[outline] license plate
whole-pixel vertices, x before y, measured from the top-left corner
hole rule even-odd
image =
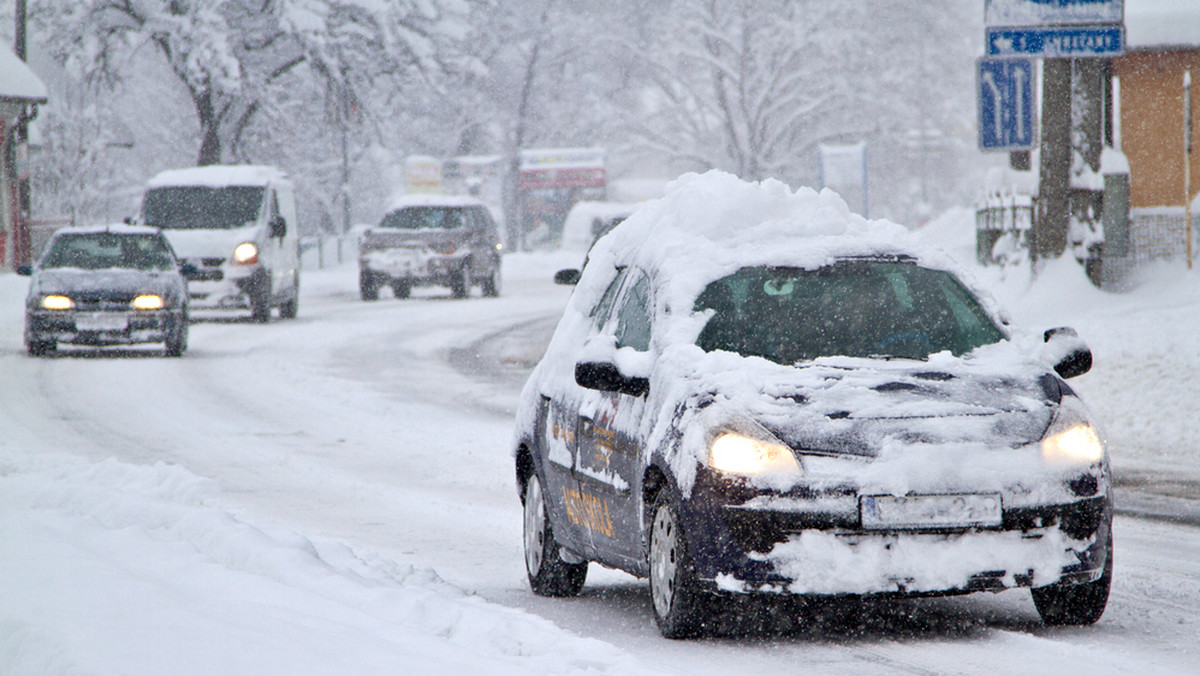
[[[128,325],[128,315],[124,313],[85,313],[76,315],[75,321],[76,329],[82,331],[124,331]]]
[[[863,496],[860,501],[860,513],[863,528],[871,529],[965,528],[970,527],[992,527],[1001,525],[1002,519],[1001,498],[999,494],[951,494],[947,495],[875,496]]]

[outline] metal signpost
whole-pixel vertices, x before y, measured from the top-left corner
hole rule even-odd
[[[985,151],[1016,151],[1033,150],[1037,141],[1035,127],[1037,112],[1034,103],[1034,76],[1033,61],[1026,59],[991,59],[983,58],[978,61],[977,85],[979,120],[979,148]]]

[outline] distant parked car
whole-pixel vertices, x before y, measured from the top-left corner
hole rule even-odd
[[[662,200],[644,206],[596,243],[550,344],[524,388],[516,418],[515,482],[524,507],[524,551],[529,584],[537,595],[578,595],[591,561],[649,578],[651,605],[662,634],[678,638],[702,633],[736,596],[864,597],[927,596],[1030,587],[1037,610],[1048,624],[1091,624],[1106,608],[1112,572],[1112,495],[1108,455],[1082,401],[1064,380],[1088,371],[1092,354],[1072,330],[1014,336],[994,302],[970,289],[951,260],[896,224],[864,220],[833,193],[790,189],[774,180],[754,185],[717,172],[680,179]]]
[[[55,350],[60,343],[100,346],[163,342],[168,356],[182,356],[188,345],[188,300],[186,283],[170,244],[158,229],[140,226],[112,225],[96,227],[70,228],[56,232],[36,266],[20,266],[18,273],[32,276],[26,307],[24,339],[28,354],[39,357]]]
[[[434,195],[408,195],[394,203],[378,225],[365,230],[359,247],[360,293],[363,300],[376,300],[381,286],[390,286],[396,298],[407,298],[414,286],[448,286],[455,298],[465,298],[473,285],[479,285],[484,296],[499,296],[501,284],[501,243],[496,225],[484,204],[474,197]]]

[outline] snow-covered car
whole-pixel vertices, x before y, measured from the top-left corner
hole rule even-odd
[[[379,224],[364,231],[359,245],[360,293],[362,300],[376,300],[381,286],[390,286],[396,298],[407,298],[414,286],[448,286],[456,299],[468,296],[472,285],[479,285],[484,296],[499,296],[501,281],[501,245],[497,227],[484,203],[470,196],[430,195],[417,194],[404,196],[392,204]]]
[[[1106,606],[1112,568],[1110,467],[1106,451],[1083,403],[1064,381],[1091,368],[1091,351],[1069,328],[1034,334],[1013,332],[990,297],[972,290],[953,261],[900,226],[853,215],[834,192],[790,189],[775,181],[747,184],[725,173],[684,176],[596,244],[542,360],[531,374],[520,400],[514,442],[517,486],[524,505],[524,547],[529,583],[536,594],[565,597],[580,592],[590,560],[648,578],[657,625],[668,638],[701,633],[734,595],[795,597],[941,595],[1028,587],[1045,623],[1095,623]]]
[[[122,345],[163,342],[168,356],[180,356],[186,351],[188,332],[188,288],[170,244],[157,228],[121,225],[70,228],[56,232],[36,266],[20,266],[18,273],[32,276],[26,303],[24,338],[28,354],[39,357],[55,350],[59,342],[86,345]]]

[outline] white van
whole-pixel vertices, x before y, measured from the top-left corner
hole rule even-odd
[[[243,165],[220,165],[163,171],[149,180],[143,201],[140,222],[162,229],[180,259],[195,268],[188,273],[191,308],[247,308],[255,321],[267,322],[272,307],[278,307],[281,318],[293,318],[297,315],[299,290],[299,237],[293,188],[283,171],[269,166]]]

